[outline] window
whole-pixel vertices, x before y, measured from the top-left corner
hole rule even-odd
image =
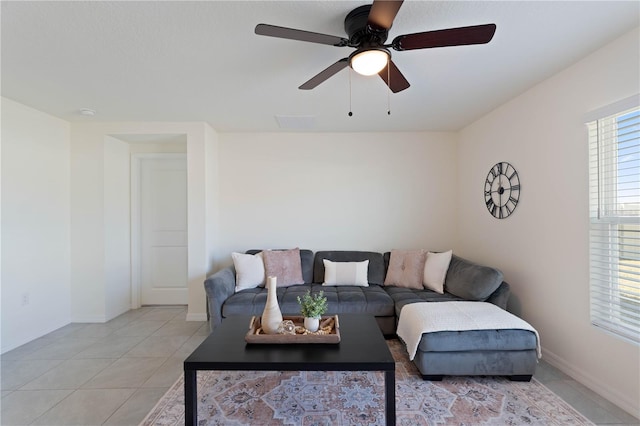
[[[606,114],[587,122],[589,137],[589,183],[590,217],[590,308],[592,324],[640,344],[640,110],[637,97],[626,100],[624,109],[620,108],[616,114],[609,108]],[[636,104],[629,108],[629,103]]]

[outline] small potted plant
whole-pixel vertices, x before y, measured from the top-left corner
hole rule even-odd
[[[327,310],[327,300],[322,291],[312,295],[310,290],[307,290],[306,294],[302,298],[298,295],[297,300],[300,305],[300,311],[304,319],[304,326],[308,331],[313,332],[317,331],[319,327],[319,321],[321,317]]]

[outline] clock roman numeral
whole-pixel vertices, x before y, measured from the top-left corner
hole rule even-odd
[[[514,191],[516,190],[520,190],[520,184],[518,184],[511,186],[511,188],[510,189]]]
[[[495,206],[494,202],[492,198],[489,198],[486,202],[487,208],[491,211]]]
[[[517,204],[518,200],[512,196],[510,196],[509,198],[509,202],[510,201],[515,205]]]

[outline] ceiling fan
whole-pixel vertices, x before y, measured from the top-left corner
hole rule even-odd
[[[394,19],[404,0],[374,0],[372,5],[363,5],[351,11],[345,18],[344,25],[348,38],[265,24],[258,24],[255,29],[255,34],[343,47],[349,47],[357,49],[347,57],[337,61],[301,85],[298,89],[311,90],[335,74],[348,66],[363,75],[379,75],[394,93],[407,89],[410,85],[406,79],[391,59],[390,49],[399,51],[462,45],[485,44],[491,40],[496,30],[496,24],[489,24],[422,32],[397,36],[390,44],[385,44]]]

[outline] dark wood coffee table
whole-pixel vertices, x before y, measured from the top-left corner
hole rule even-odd
[[[395,362],[374,317],[369,315],[339,314],[341,341],[337,344],[247,344],[244,339],[249,327],[250,317],[239,316],[226,318],[184,362],[185,402],[185,425],[197,425],[197,370],[220,370],[224,371],[243,370],[270,371],[385,371],[385,397],[386,425],[395,425]]]

